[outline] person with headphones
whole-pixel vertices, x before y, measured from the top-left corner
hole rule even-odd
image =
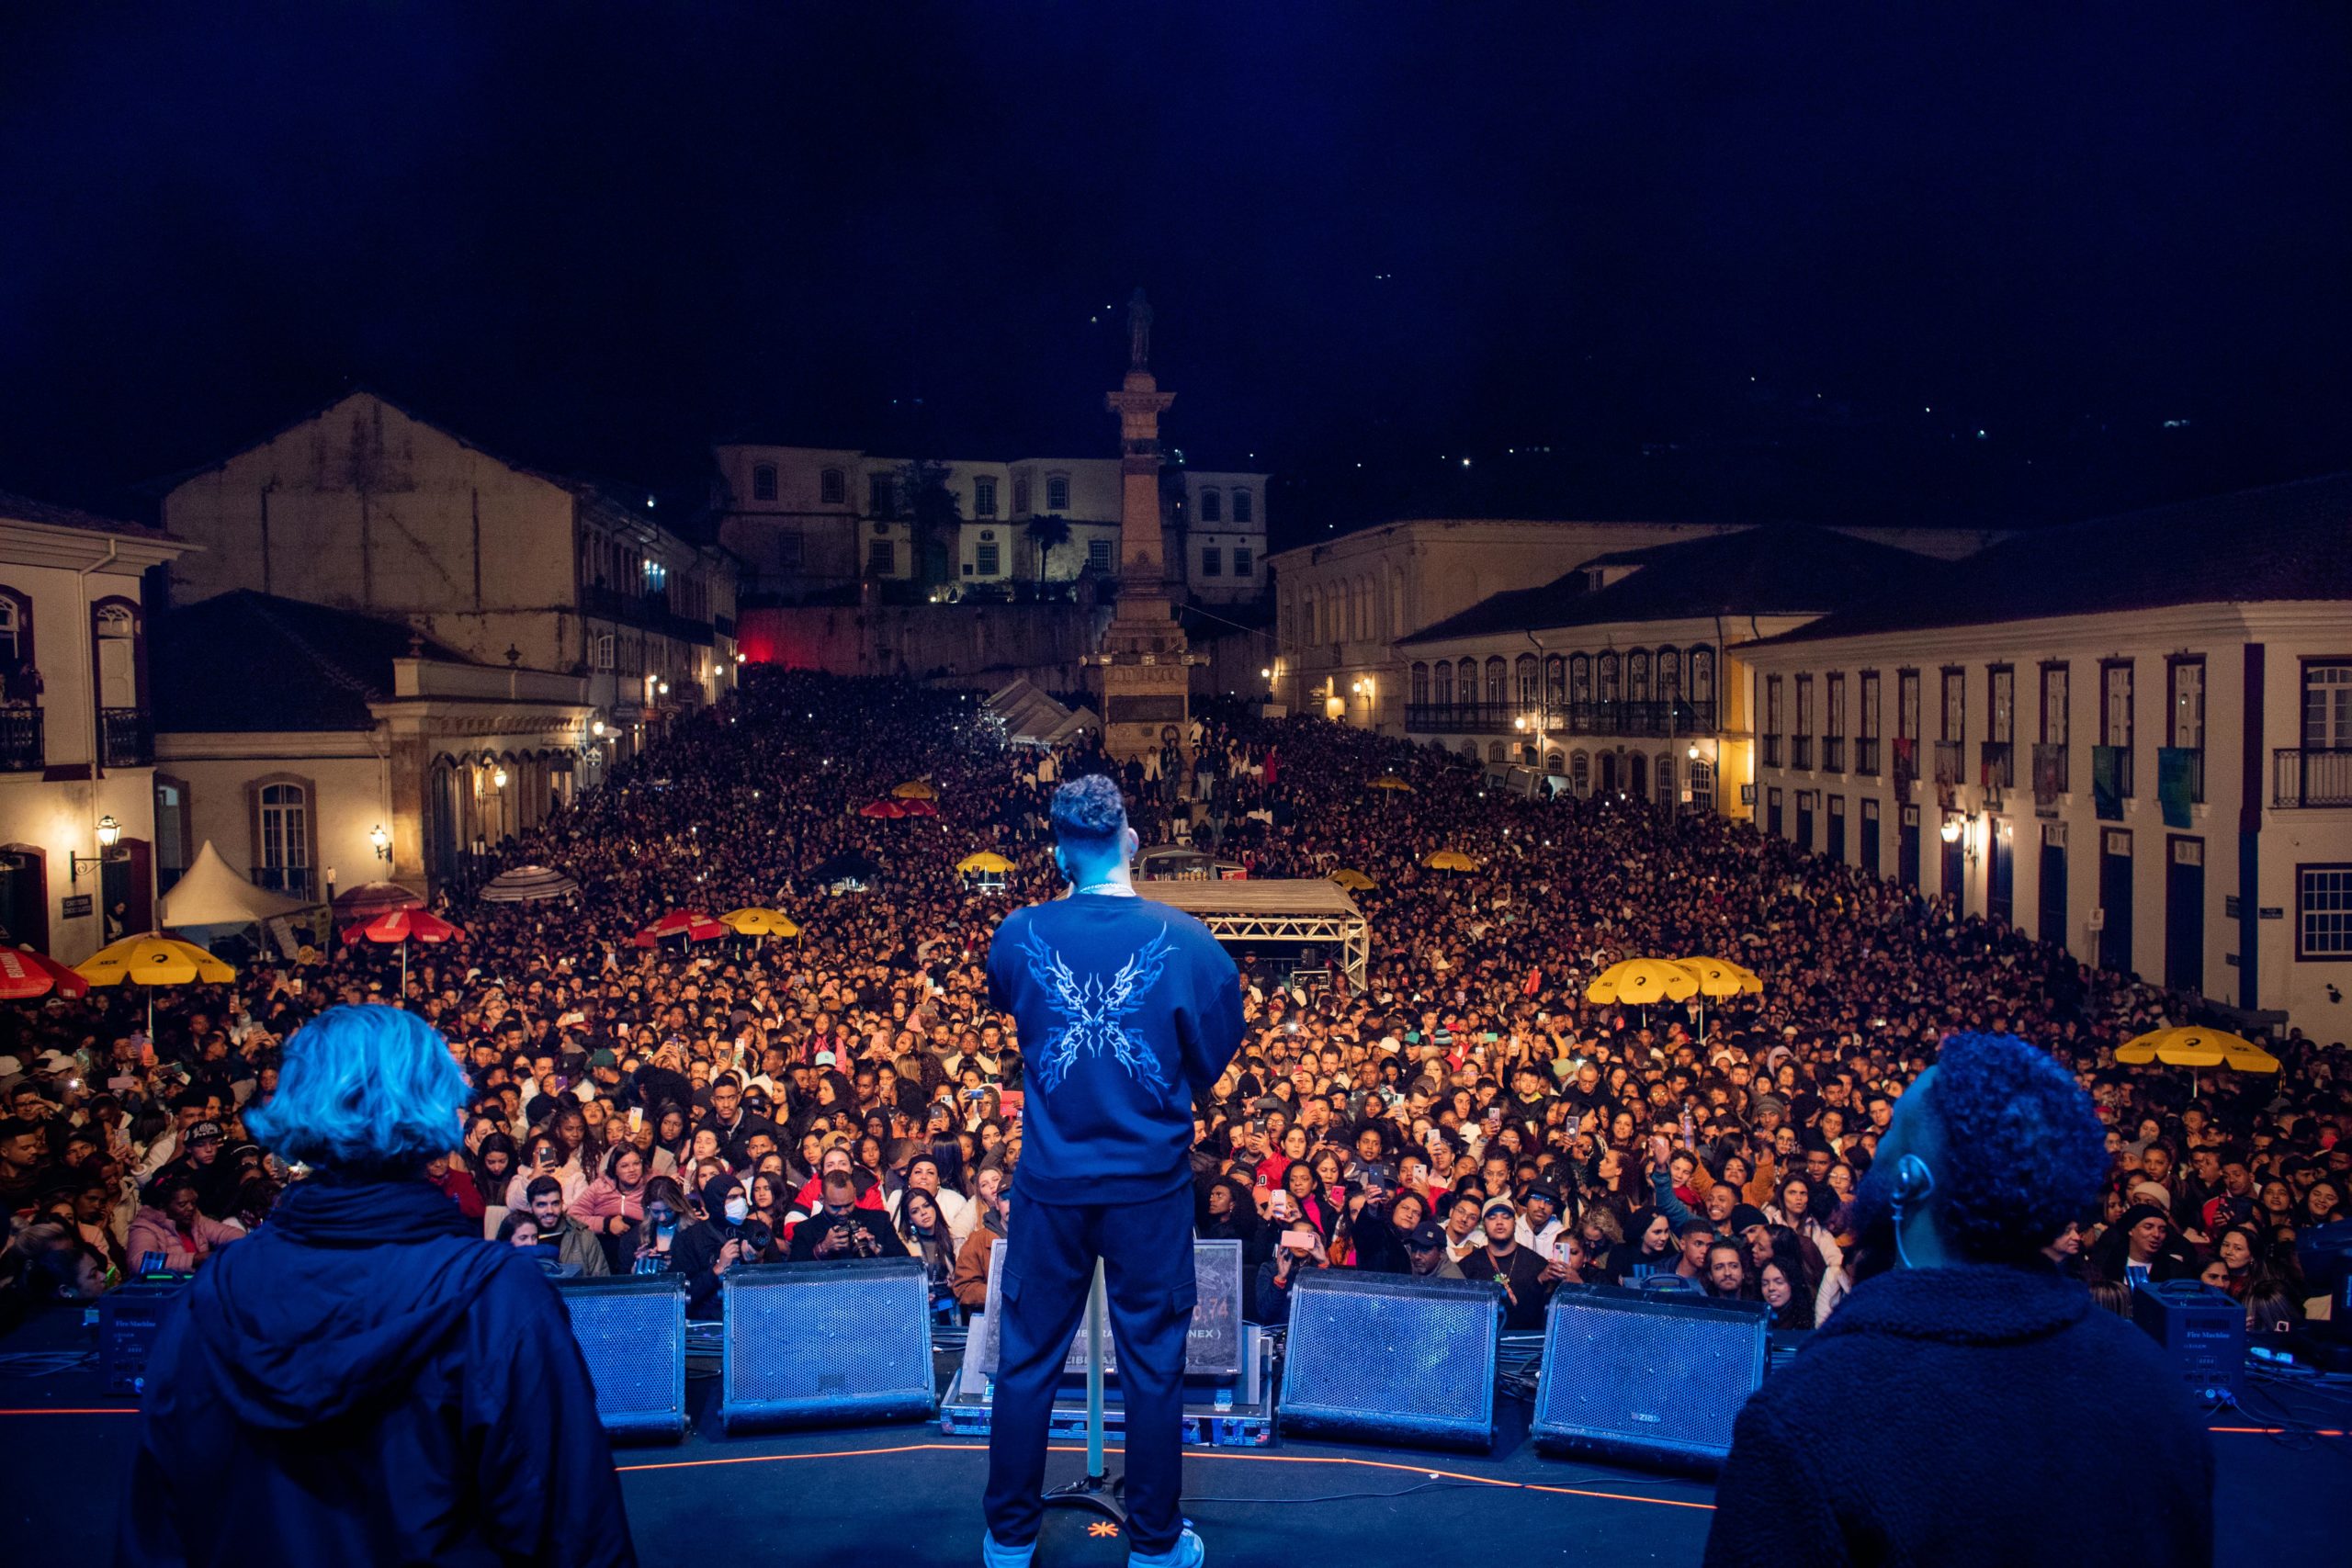
[[[2148,1336],[2113,1314],[2096,1311],[2086,1289],[2052,1269],[2041,1248],[2098,1200],[2108,1164],[2103,1130],[2088,1099],[2048,1053],[2008,1035],[1959,1033],[1945,1040],[1938,1061],[1902,1095],[1860,1194],[1862,1250],[1898,1266],[1861,1280],[1788,1366],[1749,1399],[1737,1419],[1706,1551],[1707,1568],[1803,1562],[2026,1562],[2051,1555],[2050,1528],[2086,1497],[2131,1494],[2136,1504],[2067,1539],[2064,1555],[2075,1564],[2210,1565],[2213,1553],[2213,1461],[2202,1416]]]

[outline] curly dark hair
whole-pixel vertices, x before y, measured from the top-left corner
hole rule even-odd
[[[1057,836],[1065,840],[1107,840],[1128,826],[1122,791],[1109,776],[1098,773],[1080,776],[1061,784],[1052,798],[1050,816]]]
[[[1939,1231],[1960,1255],[1979,1262],[2023,1262],[2075,1218],[2097,1204],[2109,1164],[2104,1131],[2089,1099],[2047,1053],[2012,1035],[1962,1032],[1944,1040],[1928,1104],[1943,1145],[1936,1163]]]

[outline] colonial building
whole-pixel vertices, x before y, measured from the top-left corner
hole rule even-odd
[[[745,592],[791,604],[854,591],[864,581],[921,584],[944,601],[969,596],[977,590],[1012,596],[1021,585],[1067,584],[1089,576],[1107,581],[1118,575],[1124,481],[1119,457],[916,460],[853,449],[729,443],[715,448],[719,543],[746,564]],[[1179,469],[1159,490],[1170,594],[1207,604],[1252,599],[1264,590],[1266,475]],[[926,543],[920,489],[943,492],[947,501],[932,542]]]
[[[176,484],[163,502],[165,530],[203,548],[174,571],[174,599],[184,604],[238,590],[318,604],[408,626],[464,661],[586,680],[589,705],[623,751],[641,727],[681,705],[714,700],[735,674],[735,563],[721,550],[695,543],[660,523],[652,495],[526,466],[500,457],[368,391],[356,391]]]
[[[1554,776],[1577,794],[1607,793],[1655,800],[1664,807],[1747,816],[1744,786],[1753,784],[1754,692],[1740,649],[1754,640],[1800,627],[1823,614],[1854,604],[1929,564],[1928,557],[1817,527],[1757,527],[1597,556],[1546,586],[1497,594],[1402,640],[1405,733],[1488,761],[1518,763]]]
[[[1733,531],[1732,525],[1471,518],[1399,520],[1280,553],[1270,560],[1277,608],[1275,642],[1265,694],[1284,706],[1393,733],[1404,729],[1408,663],[1398,642],[1498,593],[1583,581],[1584,569],[1604,556]],[[1941,557],[1965,554],[1996,536],[1975,529],[1845,528],[1839,532]]]
[[[457,875],[469,854],[537,823],[599,779],[607,753],[585,677],[470,660],[400,623],[240,589],[173,610],[158,621],[155,810],[158,874],[167,889],[207,841],[257,886],[311,900],[376,879],[427,889]]]
[[[8,941],[28,943],[69,963],[86,957],[113,936],[148,930],[153,921],[155,843],[150,654],[142,573],[170,562],[186,548],[156,530],[0,491],[0,926]]]
[[[2089,961],[2247,1010],[2283,1010],[2320,1039],[2346,1037],[2342,994],[2352,987],[2352,474],[2025,534],[1849,609],[1742,649],[1758,688],[1757,781],[1762,829],[1952,900],[1960,911],[2011,922]]]

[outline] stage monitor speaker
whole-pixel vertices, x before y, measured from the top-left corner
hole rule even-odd
[[[1491,1448],[1499,1299],[1492,1286],[1483,1282],[1316,1269],[1301,1274],[1294,1283],[1279,1413],[1280,1427],[1411,1444]]]
[[[929,1284],[921,1260],[905,1258],[763,1265],[736,1269],[722,1276],[723,1331],[720,1418],[727,1430],[755,1425],[823,1425],[930,1416],[935,1403]]]
[[[638,1438],[681,1438],[686,1430],[685,1371],[686,1280],[679,1274],[604,1277],[557,1281],[576,1337],[591,1374],[599,1420],[609,1436]]]
[[[142,1392],[149,1353],[168,1311],[187,1287],[185,1277],[164,1280],[133,1280],[101,1298],[98,1304],[100,1359],[107,1393],[118,1395],[140,1395]]]
[[[1238,1240],[1197,1240],[1193,1243],[1196,1303],[1187,1337],[1185,1375],[1195,1377],[1235,1377],[1242,1372],[1242,1244]],[[992,1244],[984,1314],[978,1321],[978,1369],[992,1377],[999,1364],[998,1333],[1001,1272],[1007,1248],[1003,1241]],[[1087,1369],[1087,1341],[1082,1319],[1065,1362],[1064,1376],[1082,1376]],[[1116,1342],[1106,1317],[1104,1342],[1105,1372],[1112,1377],[1117,1373]]]
[[[1730,1449],[1734,1421],[1746,1400],[1762,1384],[1769,1352],[1770,1311],[1760,1303],[1704,1299],[1669,1291],[1632,1291],[1604,1285],[1566,1286],[1556,1290],[1550,1305],[1532,1433],[1540,1448],[1706,1473],[1719,1470]]]
[[[2132,1292],[2132,1320],[2154,1340],[2177,1377],[2203,1404],[2244,1397],[2247,1344],[2245,1306],[2224,1292],[2192,1279],[2140,1284]]]

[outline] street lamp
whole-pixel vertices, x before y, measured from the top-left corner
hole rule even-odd
[[[492,775],[492,781],[494,788],[503,790],[508,784],[509,775],[507,771],[503,766],[496,767]]]
[[[1947,817],[1939,829],[1939,835],[1943,842],[1948,844],[1959,842],[1963,829],[1961,822],[1957,818]]]
[[[113,853],[120,836],[120,824],[114,816],[108,814],[101,817],[95,830],[100,852],[97,856],[82,856],[69,852],[69,882],[78,885],[80,870],[84,866],[99,867],[115,857]]]
[[[391,837],[388,829],[379,823],[372,828],[368,836],[378,859],[389,863],[391,859],[390,842]]]
[[[590,728],[592,736],[600,739],[605,735],[607,727],[603,719],[599,718],[593,721]]]

